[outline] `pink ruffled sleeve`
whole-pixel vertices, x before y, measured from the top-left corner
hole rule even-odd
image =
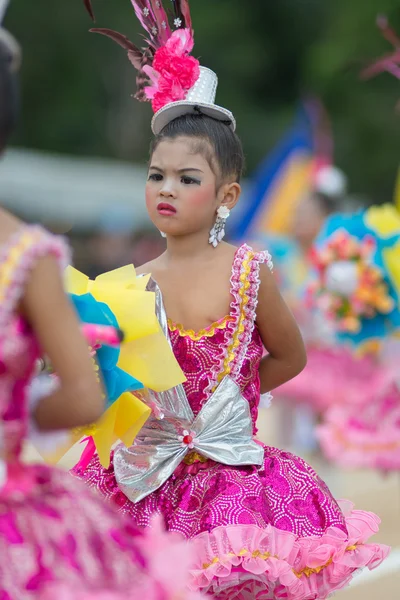
[[[24,226],[11,237],[9,242],[3,249],[0,255],[0,336],[4,333],[10,321],[11,316],[14,312],[23,295],[24,289],[33,268],[38,260],[42,257],[49,255],[55,256],[59,263],[61,272],[65,269],[70,259],[70,255],[67,244],[61,239],[52,235],[39,226]]]

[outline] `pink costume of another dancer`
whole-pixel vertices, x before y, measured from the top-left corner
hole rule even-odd
[[[103,470],[96,457],[85,472],[77,473],[111,500],[138,525],[148,527],[154,514],[162,514],[168,530],[181,532],[194,543],[199,555],[191,572],[191,589],[206,591],[219,600],[259,598],[266,599],[311,600],[327,598],[329,594],[345,586],[359,568],[378,566],[388,553],[388,547],[366,542],[378,529],[379,519],[374,514],[353,509],[349,503],[339,506],[324,483],[307,463],[290,453],[263,445],[254,439],[260,394],[259,366],[263,349],[256,318],[260,263],[272,264],[268,253],[255,253],[244,244],[237,251],[232,269],[231,286],[232,301],[230,314],[206,329],[198,332],[186,331],[177,324],[169,323],[169,332],[174,352],[187,378],[184,390],[196,422],[232,382],[237,387],[247,409],[240,404],[217,411],[210,427],[218,428],[218,419],[228,419],[217,435],[210,433],[208,447],[196,430],[187,430],[173,443],[184,450],[179,465],[152,492],[137,488],[137,482],[143,475],[149,435],[161,435],[162,421],[154,421],[153,430],[147,427],[130,449],[116,448],[109,470]],[[213,443],[215,452],[233,452],[242,433],[241,427],[235,428],[230,420],[235,419],[239,410],[247,411],[250,440],[242,451],[257,457],[253,462],[241,459],[233,466],[204,456],[203,447],[210,456]],[[164,450],[173,441],[171,436],[166,439]]]
[[[399,342],[398,337],[392,341],[387,338],[381,341],[383,348],[373,367],[376,373],[379,369],[384,375],[378,387],[374,385],[362,399],[362,406],[346,404],[333,405],[324,417],[324,423],[318,427],[317,434],[326,457],[341,466],[372,468],[387,472],[400,470],[400,395],[398,371]],[[366,80],[383,72],[389,72],[400,80],[399,57],[398,49],[400,42],[400,38],[392,28],[385,16],[380,15],[377,20],[377,24],[383,35],[394,47],[394,51],[385,55],[366,67],[361,74]],[[392,229],[392,234],[399,232],[397,211],[391,206],[387,211],[387,216],[398,226]],[[398,258],[392,264],[398,265]],[[384,238],[387,231],[383,232]],[[399,205],[397,200],[397,210]]]
[[[170,542],[170,536],[160,531],[159,526],[144,535],[133,523],[116,514],[112,507],[65,472],[42,464],[26,465],[21,462],[21,450],[29,428],[29,388],[40,353],[38,343],[28,324],[16,312],[32,269],[39,258],[48,255],[56,256],[62,267],[66,265],[68,253],[62,242],[37,226],[23,226],[7,245],[1,249],[0,264],[0,429],[1,472],[0,493],[0,599],[5,600],[91,600],[123,600],[142,598],[149,600],[171,600],[184,588],[185,565],[190,560],[186,542]],[[176,563],[182,567],[182,571],[176,571]],[[184,593],[180,598],[191,597]]]

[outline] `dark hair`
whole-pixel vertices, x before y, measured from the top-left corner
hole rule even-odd
[[[240,182],[244,167],[244,155],[241,141],[235,132],[229,127],[229,123],[216,120],[203,114],[187,114],[170,121],[154,139],[151,146],[150,154],[152,155],[159,143],[165,140],[181,137],[193,138],[193,152],[204,156],[215,174],[219,184],[232,177],[236,182]]]
[[[17,75],[13,67],[13,63],[15,58],[12,51],[4,41],[0,39],[0,151],[4,149],[10,136],[13,132],[16,125],[19,109],[19,88]]]

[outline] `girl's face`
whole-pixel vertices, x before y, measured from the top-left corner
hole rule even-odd
[[[160,231],[172,236],[188,235],[204,230],[208,232],[214,224],[216,211],[221,202],[216,189],[216,177],[206,159],[200,154],[193,153],[191,140],[183,137],[170,140],[165,140],[159,143],[151,158],[146,187],[146,204],[149,215],[153,223]]]

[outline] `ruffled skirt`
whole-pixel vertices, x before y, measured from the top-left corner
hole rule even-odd
[[[382,388],[394,368],[380,365],[371,357],[358,358],[346,348],[336,347],[310,347],[307,352],[307,366],[299,375],[275,390],[274,395],[296,403],[303,403],[311,406],[317,414],[322,414],[332,406],[343,405],[357,406],[361,403],[368,403]]]
[[[353,510],[350,504],[341,509],[325,484],[308,464],[298,457],[271,447],[266,447],[263,466],[229,467],[212,462],[181,465],[164,485],[135,505],[118,489],[112,467],[104,471],[96,457],[84,473],[79,475],[109,498],[138,525],[148,527],[154,514],[162,514],[168,530],[180,532],[193,543],[196,552],[191,574],[190,589],[205,592],[220,600],[265,600],[282,598],[289,600],[320,600],[346,585],[356,571],[365,567],[372,569],[379,565],[389,552],[389,547],[367,542],[368,538],[378,531],[379,519],[371,513]]]
[[[349,405],[337,406],[332,407],[324,416],[322,424],[318,427],[316,432],[323,452],[327,459],[338,465],[345,467],[378,469],[384,472],[400,471],[400,393],[396,382],[392,381],[390,385],[381,388],[380,393],[363,406],[357,407]]]
[[[190,559],[188,545],[184,539],[163,532],[159,524],[153,523],[153,528],[143,532],[96,494],[67,473],[45,466],[27,466],[18,464],[9,469],[9,478],[0,492],[0,599],[5,600],[133,600],[139,598],[150,600],[171,600],[178,597],[184,600],[197,597],[187,592],[187,578]],[[172,573],[177,563],[181,566],[179,572]]]

